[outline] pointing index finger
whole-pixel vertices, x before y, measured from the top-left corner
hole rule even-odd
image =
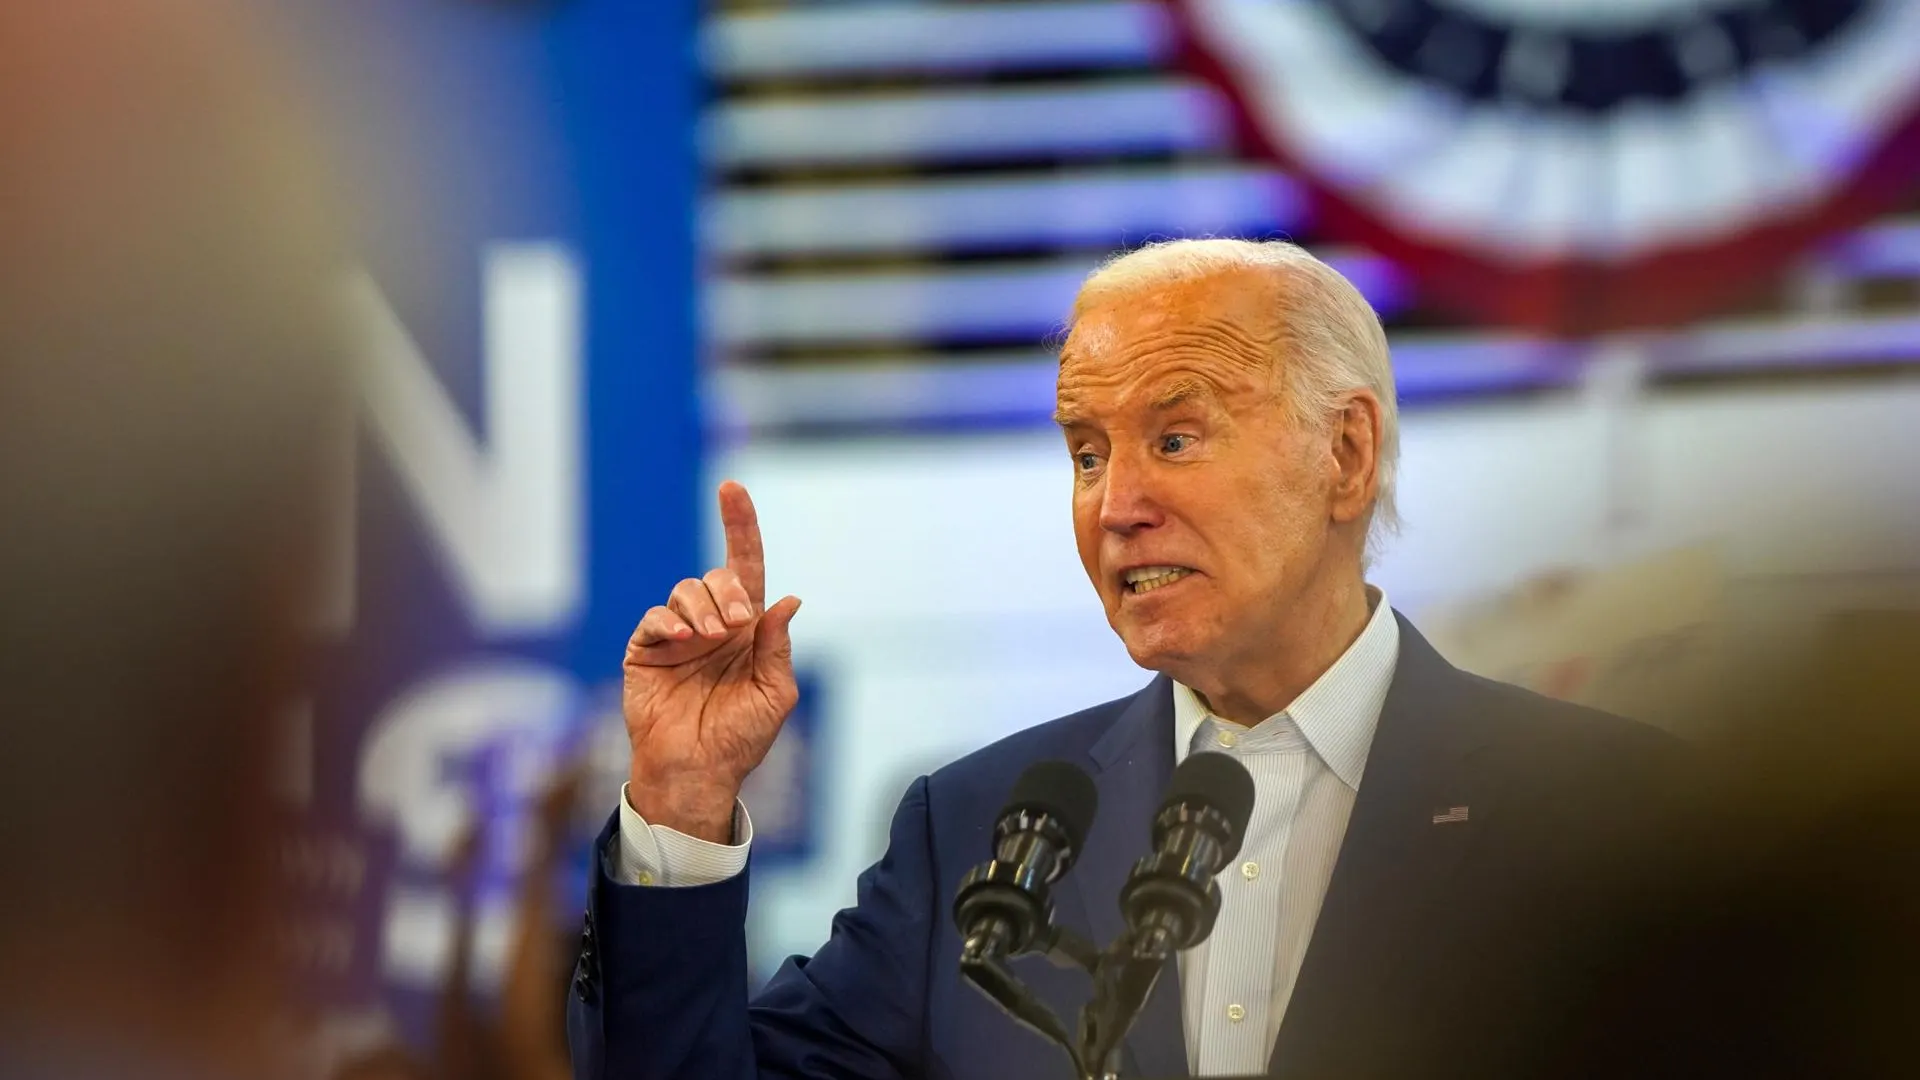
[[[734,481],[726,481],[719,487],[718,498],[727,551],[726,559],[727,567],[736,573],[756,610],[765,609],[765,575],[763,546],[755,508],[745,487]]]

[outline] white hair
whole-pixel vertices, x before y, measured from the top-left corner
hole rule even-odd
[[[1396,393],[1387,340],[1377,314],[1359,290],[1335,269],[1292,242],[1218,238],[1172,240],[1153,243],[1109,259],[1087,277],[1074,313],[1090,294],[1165,285],[1241,268],[1269,268],[1284,279],[1277,298],[1281,328],[1279,355],[1272,358],[1294,420],[1312,430],[1328,432],[1351,390],[1369,389],[1380,403],[1380,437],[1377,458],[1378,486],[1370,523],[1370,547],[1400,526],[1394,494],[1399,444]]]

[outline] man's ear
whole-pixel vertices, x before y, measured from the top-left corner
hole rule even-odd
[[[1360,389],[1351,393],[1335,417],[1329,433],[1330,446],[1337,473],[1330,497],[1329,514],[1335,522],[1344,523],[1362,520],[1371,511],[1378,489],[1378,462],[1381,434],[1381,407],[1378,398],[1370,390]]]

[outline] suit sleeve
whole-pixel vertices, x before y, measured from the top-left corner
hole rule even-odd
[[[749,872],[709,885],[667,889],[622,885],[601,867],[592,892],[567,1020],[575,1080],[648,1080],[695,1076],[720,1080],[830,1077],[851,1080],[910,1080],[922,1074],[929,947],[940,906],[935,891],[924,776],[913,784],[895,812],[886,855],[859,878],[856,906],[836,914],[829,939],[812,958],[791,958],[749,1004],[745,928]],[[611,823],[601,842],[614,838]]]

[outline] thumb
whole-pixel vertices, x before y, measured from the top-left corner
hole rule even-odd
[[[763,682],[791,677],[792,644],[789,630],[791,621],[801,606],[799,598],[789,595],[769,607],[762,616],[755,628],[754,641],[754,666],[756,678]]]

